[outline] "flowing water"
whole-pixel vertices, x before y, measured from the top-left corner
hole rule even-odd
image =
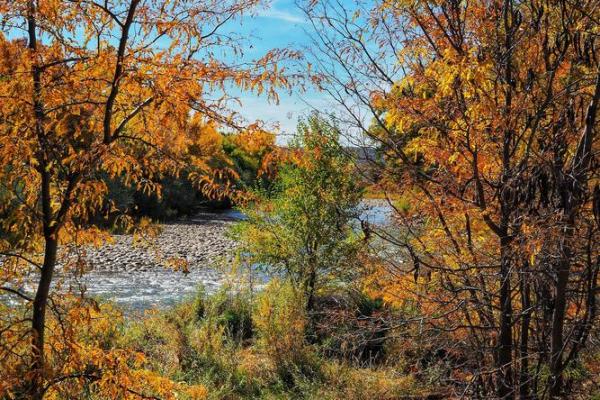
[[[154,241],[152,246],[132,246],[132,237],[127,235],[116,236],[113,244],[106,245],[98,249],[87,249],[82,257],[86,259],[89,271],[83,274],[58,273],[57,280],[63,289],[68,288],[76,292],[82,291],[89,295],[111,300],[126,310],[139,311],[155,307],[167,307],[193,295],[201,285],[209,293],[216,291],[224,284],[231,281],[231,275],[223,272],[227,267],[218,268],[217,265],[228,265],[231,261],[231,251],[235,245],[235,241],[227,237],[227,232],[231,224],[243,217],[239,212],[232,210],[219,213],[203,213],[189,219],[163,225],[162,232]],[[384,225],[389,219],[390,207],[380,202],[369,202],[364,205],[360,219],[374,225]],[[172,259],[186,260],[185,272],[164,267],[164,260]],[[20,289],[32,293],[33,284]],[[262,277],[257,284],[265,281]],[[237,281],[248,277],[238,277]]]

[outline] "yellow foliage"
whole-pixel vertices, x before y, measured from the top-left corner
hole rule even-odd
[[[0,0],[3,23],[0,32],[0,179],[0,252],[22,255],[1,263],[0,284],[19,288],[25,276],[52,280],[57,247],[88,244],[101,245],[109,236],[93,225],[99,218],[132,210],[117,210],[116,202],[108,200],[107,178],[116,179],[144,193],[160,195],[162,178],[191,170],[189,176],[207,196],[221,198],[235,192],[236,172],[223,153],[220,126],[241,127],[236,114],[228,108],[236,89],[263,92],[276,101],[278,89],[291,86],[287,72],[277,67],[278,60],[298,57],[294,51],[272,50],[253,63],[230,65],[216,56],[215,48],[238,52],[240,43],[216,34],[224,21],[238,17],[257,4],[256,0],[209,1],[191,2],[176,0],[141,2],[106,1],[101,4],[92,2]],[[123,388],[136,380],[142,389],[166,395],[178,387],[130,367],[128,356],[103,348],[93,341],[80,342],[80,330],[97,323],[87,304],[80,312],[70,306],[68,316],[43,318],[55,304],[66,298],[50,297],[41,289],[39,308],[25,301],[19,316],[2,305],[0,319],[3,358],[0,362],[2,389],[9,390],[29,380],[32,397],[37,397],[46,384],[48,397],[63,389],[69,398],[77,398],[84,381],[94,380],[92,386],[111,398],[132,398],[137,396]],[[122,228],[132,229],[133,218],[119,217]],[[39,251],[50,255],[42,268],[37,268]],[[15,38],[15,26],[24,27],[27,40]],[[142,220],[138,232],[152,230],[148,223]],[[74,376],[59,382],[54,380],[66,373]],[[203,391],[196,387],[194,397]],[[212,98],[217,90],[222,97]]]

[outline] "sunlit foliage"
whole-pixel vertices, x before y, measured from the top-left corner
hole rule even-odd
[[[178,0],[156,2],[147,0],[71,1],[0,1],[2,24],[0,36],[0,183],[2,187],[0,251],[3,255],[0,282],[5,293],[27,307],[18,323],[7,318],[8,326],[2,325],[2,371],[30,371],[18,382],[7,376],[3,382],[19,383],[24,398],[40,399],[54,379],[81,380],[72,371],[53,376],[52,358],[63,351],[57,346],[61,341],[46,339],[45,331],[58,314],[46,320],[47,309],[55,300],[50,296],[55,266],[62,261],[59,246],[66,250],[66,245],[99,244],[109,237],[89,221],[101,212],[113,215],[118,211],[114,202],[107,201],[107,179],[118,179],[142,192],[161,194],[160,179],[167,175],[177,177],[185,168],[197,187],[210,197],[222,197],[233,190],[230,181],[236,178],[236,172],[226,163],[215,169],[211,161],[224,155],[219,126],[239,128],[243,122],[227,106],[232,99],[229,90],[252,90],[277,100],[276,89],[289,87],[288,75],[275,64],[283,57],[296,56],[292,51],[272,51],[258,59],[240,66],[230,65],[215,56],[214,47],[235,55],[242,44],[234,35],[221,32],[225,23],[251,11],[259,2],[242,0],[193,2]],[[98,387],[114,399],[124,393],[110,393],[111,375],[98,376]],[[125,230],[132,227],[132,220],[123,214],[118,221]],[[21,289],[25,280],[33,281],[35,288],[32,294]],[[64,350],[79,346],[65,335]],[[86,321],[67,320],[77,325],[65,329],[83,329]],[[18,328],[9,345],[5,335]],[[120,356],[110,363],[116,365],[128,362]]]
[[[358,2],[353,8],[335,1],[311,2],[304,8],[316,28],[314,77],[344,108],[339,118],[372,139],[384,156],[377,164],[380,191],[388,194],[399,230],[381,234],[402,253],[403,260],[383,260],[373,278],[383,296],[397,305],[416,305],[432,335],[450,330],[469,362],[456,364],[464,377],[462,389],[474,396],[495,396],[502,398],[556,397],[571,389],[564,375],[584,351],[596,322],[599,261],[598,112],[600,85],[598,43],[598,4],[594,1],[407,1]],[[369,112],[370,121],[365,123],[364,110]]]
[[[312,115],[306,123],[300,123],[297,138],[288,154],[295,154],[291,161],[280,166],[272,188],[268,191],[258,192],[252,208],[245,209],[249,219],[238,224],[233,235],[240,240],[239,254],[243,263],[273,276],[281,274],[292,281],[295,286],[306,294],[307,308],[311,310],[315,292],[327,285],[346,281],[356,274],[361,252],[365,248],[363,239],[352,222],[358,215],[362,189],[353,163],[338,142],[339,130],[317,115]]]

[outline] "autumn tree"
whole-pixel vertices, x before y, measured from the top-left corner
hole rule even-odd
[[[49,351],[61,351],[45,342],[48,305],[52,303],[51,290],[55,269],[61,257],[58,246],[101,241],[104,237],[98,228],[87,223],[91,215],[105,206],[106,182],[101,177],[120,178],[144,191],[161,193],[156,179],[167,174],[177,175],[183,165],[193,168],[197,184],[211,192],[216,184],[207,161],[211,148],[199,153],[188,150],[199,145],[215,123],[239,127],[241,121],[227,107],[231,98],[227,91],[233,87],[276,95],[275,89],[289,85],[283,70],[272,68],[283,53],[271,52],[252,63],[230,65],[218,58],[214,49],[239,51],[239,38],[221,31],[224,23],[249,12],[257,1],[221,1],[75,0],[61,1],[11,0],[0,2],[2,33],[0,37],[0,178],[1,192],[0,250],[3,256],[0,277],[3,291],[17,301],[25,302],[28,311],[18,322],[3,314],[2,335],[2,362],[12,367],[23,365],[21,396],[40,400],[54,383],[69,379],[55,376],[46,362]],[[8,340],[7,332],[15,332],[13,328],[29,323],[30,329],[23,329]],[[33,294],[21,289],[32,277],[35,283]],[[84,377],[73,373],[71,380]]]
[[[358,129],[384,151],[384,162],[373,161],[383,177],[379,188],[401,199],[406,208],[390,200],[403,234],[379,233],[405,252],[405,258],[412,260],[411,270],[398,263],[388,265],[387,274],[380,274],[380,290],[389,299],[415,298],[434,331],[451,331],[455,341],[468,343],[462,354],[476,353],[473,364],[458,366],[470,375],[461,391],[485,397],[494,392],[498,398],[557,398],[568,390],[563,374],[578,360],[597,319],[598,272],[600,268],[597,111],[600,98],[600,61],[598,51],[598,4],[594,1],[413,1],[359,3],[351,9],[335,2],[312,2],[304,8],[314,26],[314,80],[341,105],[340,120]]]
[[[235,171],[239,171],[240,177],[239,182],[240,186],[251,188],[260,182],[271,178],[263,170],[263,164],[269,158],[271,154],[277,151],[277,146],[275,140],[275,134],[264,131],[255,132],[249,131],[244,131],[239,133],[225,136],[223,146],[224,150],[233,162]]]

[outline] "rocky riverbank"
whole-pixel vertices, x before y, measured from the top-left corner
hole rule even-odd
[[[142,310],[154,307],[162,307],[174,304],[191,295],[202,285],[208,292],[216,291],[224,282],[227,275],[215,265],[221,263],[227,264],[231,257],[231,252],[236,242],[227,237],[226,233],[232,223],[240,218],[240,214],[231,211],[220,213],[204,212],[187,219],[161,225],[161,233],[147,243],[142,242],[134,245],[132,235],[115,235],[113,243],[97,248],[87,248],[83,255],[86,261],[88,272],[80,276],[63,276],[67,284],[76,290],[84,290],[87,294],[110,299],[126,309],[133,310]],[[185,261],[186,266],[178,271],[166,265],[172,259]]]
[[[161,225],[160,234],[147,242],[142,240],[134,245],[132,235],[114,235],[114,243],[104,245],[99,248],[90,248],[86,250],[85,258],[89,264],[89,270],[99,272],[133,272],[150,271],[163,268],[170,261],[185,261],[185,269],[193,270],[204,269],[210,266],[216,261],[228,257],[236,242],[226,237],[226,233],[230,225],[237,217],[232,213],[215,213],[203,212],[191,218]]]

